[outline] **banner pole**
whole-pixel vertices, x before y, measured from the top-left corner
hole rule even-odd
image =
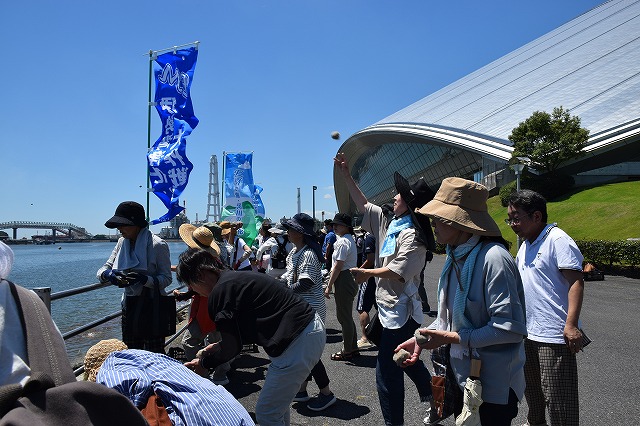
[[[226,177],[225,173],[226,159],[226,151],[223,151],[222,172],[222,189],[220,192],[220,198],[221,214],[224,208],[224,198],[226,187],[226,183],[225,179]]]
[[[151,146],[151,119],[152,97],[152,66],[154,57],[154,53],[151,49],[149,52],[149,75],[148,98],[148,111],[147,146],[147,154],[149,153]],[[147,179],[146,204],[146,208],[147,222],[150,218],[149,206],[150,198],[150,175],[149,168],[148,159],[147,157],[146,171]]]

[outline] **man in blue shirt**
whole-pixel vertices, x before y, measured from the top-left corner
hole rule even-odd
[[[322,252],[324,256],[325,260],[325,269],[330,271],[332,266],[332,262],[333,246],[337,239],[335,232],[333,230],[333,225],[330,219],[326,219],[324,223],[327,234],[326,234],[322,248]]]

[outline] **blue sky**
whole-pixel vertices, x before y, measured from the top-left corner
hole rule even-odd
[[[190,220],[206,217],[210,155],[217,155],[221,169],[222,151],[254,151],[254,180],[264,188],[262,196],[268,216],[275,219],[297,213],[296,188],[301,188],[301,210],[312,214],[312,186],[316,184],[316,216],[333,216],[336,210],[332,179],[333,157],[347,136],[401,109],[598,5],[599,1],[540,0],[535,1],[333,1],[145,1],[22,1],[3,2],[0,8],[0,38],[3,42],[5,59],[1,71],[3,101],[0,105],[0,157],[3,178],[0,222],[16,220],[68,222],[85,227],[91,233],[108,233],[104,225],[120,201],[133,200],[146,204],[148,52],[199,40],[200,50],[191,90],[195,114],[201,121],[188,139],[187,155],[195,167],[183,195]],[[151,194],[150,215],[156,218],[166,211],[158,199]],[[154,109],[151,126],[152,143],[161,134],[160,122]],[[330,138],[331,131],[341,132],[341,142]],[[36,233],[26,229],[18,237]]]

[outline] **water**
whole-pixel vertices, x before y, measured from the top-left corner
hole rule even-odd
[[[61,243],[53,245],[11,245],[15,255],[14,264],[9,279],[17,284],[30,289],[38,287],[51,287],[52,293],[97,283],[96,272],[107,260],[115,246],[113,242],[93,242],[91,243]],[[60,331],[64,333],[114,312],[120,311],[121,289],[110,286],[105,288],[53,301],[51,309],[52,316]],[[121,339],[120,317],[66,340],[68,354],[74,366],[81,363],[87,349],[102,339],[115,338]],[[179,254],[187,248],[183,242],[169,242],[172,265],[177,263]],[[177,288],[178,284],[175,277],[169,289]]]

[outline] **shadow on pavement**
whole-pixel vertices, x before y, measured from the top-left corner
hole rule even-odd
[[[306,402],[293,403],[292,409],[304,416],[310,418],[318,417],[339,419],[344,420],[353,420],[369,414],[371,410],[369,407],[338,398],[337,398],[336,402],[332,405],[324,410],[318,412],[307,409]]]

